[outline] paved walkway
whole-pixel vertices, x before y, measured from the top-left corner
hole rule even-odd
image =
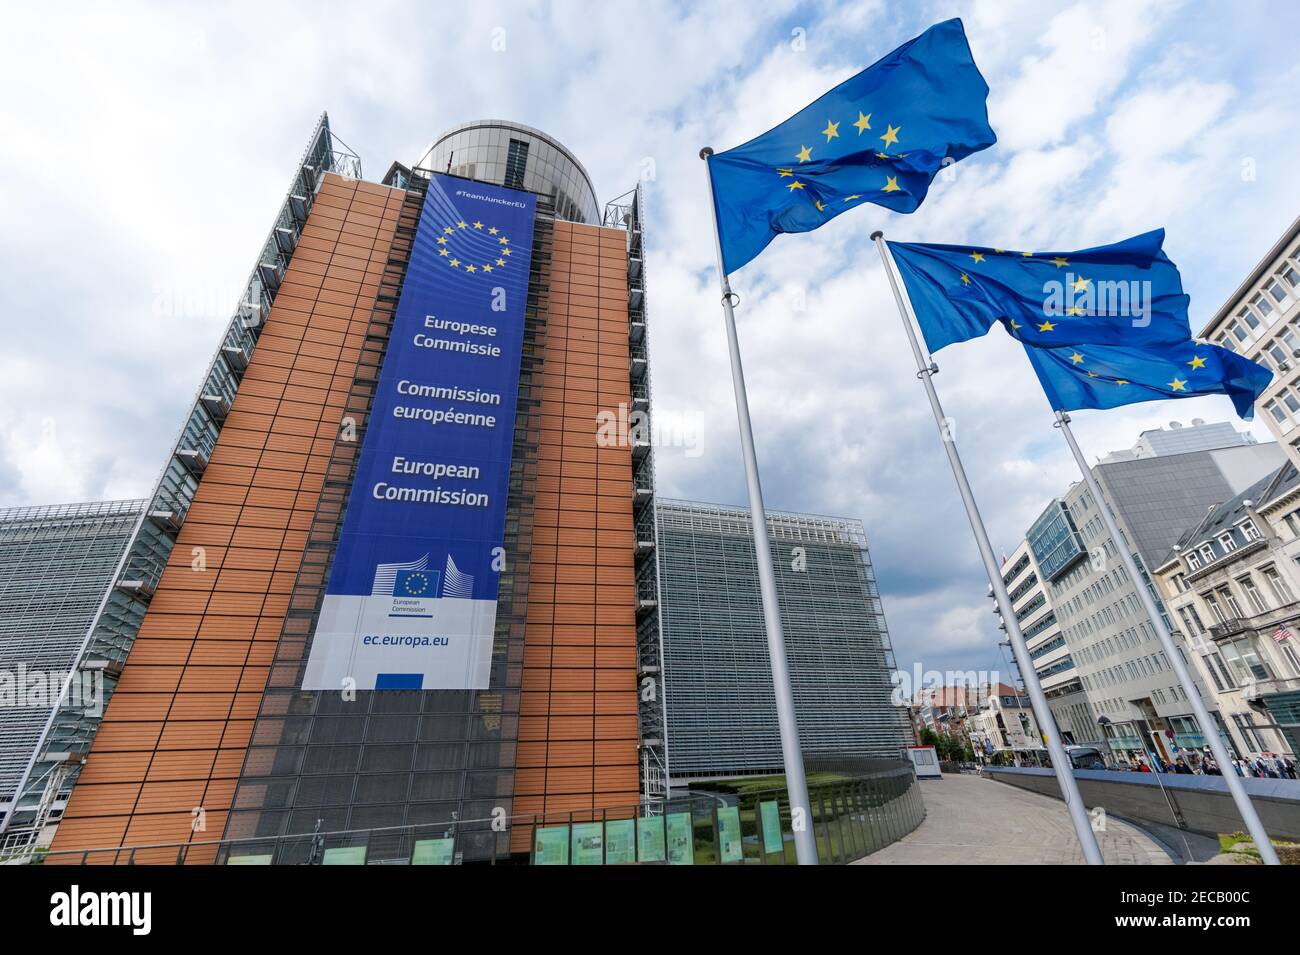
[[[890,846],[861,860],[856,864],[1083,864],[1083,859],[1066,809],[1061,801],[988,779],[967,775],[945,775],[942,780],[922,780],[920,785],[927,812],[926,819],[917,830]],[[1170,858],[1152,838],[1130,825],[1111,818],[1097,838],[1107,864],[1173,864]]]

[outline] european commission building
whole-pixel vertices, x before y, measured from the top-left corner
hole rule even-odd
[[[651,410],[641,188],[601,205],[580,161],[550,136],[517,123],[489,119],[449,129],[409,166],[395,162],[379,184],[362,180],[359,162],[321,117],[157,484],[147,500],[65,513],[0,515],[0,581],[15,607],[34,596],[11,541],[24,534],[56,551],[78,536],[97,557],[81,579],[100,599],[66,594],[66,630],[45,667],[98,677],[107,708],[63,696],[59,707],[5,722],[6,839],[35,843],[47,822],[59,823],[47,862],[476,862],[539,857],[605,837],[605,861],[618,857],[636,818],[636,859],[692,852],[690,813],[670,813],[673,780],[780,770],[779,750],[745,511],[657,500],[650,428],[604,433],[598,415],[646,422]],[[836,519],[772,515],[804,749],[811,758],[894,755],[907,734],[903,714],[889,706],[890,647],[860,524]],[[918,812],[916,795],[891,776],[878,796]],[[591,819],[608,819],[604,836],[578,836]]]

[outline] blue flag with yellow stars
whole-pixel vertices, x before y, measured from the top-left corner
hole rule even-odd
[[[1043,347],[1025,343],[1025,351],[1054,410],[1105,409],[1138,402],[1214,394],[1227,394],[1241,419],[1251,419],[1254,404],[1272,379],[1272,373],[1266,368],[1230,350],[1208,343],[1189,340],[1176,344],[1157,343],[1143,346],[1081,345],[1074,347]]]
[[[1157,230],[1113,244],[1074,252],[1013,251],[996,248],[888,242],[926,343],[932,353],[950,344],[980,337],[999,321],[1012,336],[1028,344],[1052,347],[1088,343],[1123,345],[1156,342],[1183,342],[1192,338],[1188,317],[1189,297],[1184,293],[1179,271],[1162,249],[1164,230]]]
[[[708,158],[724,272],[731,273],[755,258],[778,234],[811,231],[837,215],[868,201],[905,214],[919,207],[939,170],[997,142],[986,115],[987,84],[974,63],[960,19],[952,19],[934,26],[827,93],[778,126],[743,145]]]

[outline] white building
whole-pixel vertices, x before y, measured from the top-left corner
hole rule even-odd
[[[1186,638],[1203,681],[1228,725],[1237,754],[1286,753],[1294,757],[1300,749],[1300,581],[1300,474],[1290,462],[1245,491],[1211,510],[1182,536],[1156,573],[1167,604]]]

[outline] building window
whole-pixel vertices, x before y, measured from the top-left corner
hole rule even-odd
[[[1249,638],[1242,638],[1224,642],[1221,646],[1223,654],[1237,676],[1239,685],[1244,685],[1259,680],[1268,680],[1272,678],[1271,672],[1257,652]]]
[[[1275,302],[1280,304],[1286,300],[1287,296],[1286,292],[1282,285],[1275,279],[1270,279],[1265,289]]]
[[[1206,543],[1199,548],[1200,555],[1205,564],[1210,564],[1214,562],[1215,558],[1214,550],[1212,544]]]
[[[508,187],[516,189],[524,189],[524,178],[529,152],[529,143],[514,139],[510,139],[505,171],[504,184]]]
[[[1199,557],[1196,552],[1192,551],[1187,554],[1186,557],[1187,563],[1190,571],[1194,572],[1200,568],[1201,564]]]
[[[1234,594],[1228,586],[1220,586],[1216,591],[1218,595],[1222,600],[1228,611],[1233,617],[1239,618],[1245,616]]]
[[[1238,548],[1230,531],[1221,535],[1218,539],[1220,546],[1225,554],[1230,553]]]
[[[1262,536],[1252,518],[1248,518],[1239,525],[1244,538],[1248,541],[1260,540]]]
[[[1285,265],[1277,273],[1292,289],[1300,288],[1300,274],[1290,265]]]
[[[1274,312],[1273,304],[1262,294],[1256,294],[1251,300],[1250,304],[1264,317],[1267,318]]]
[[[1242,588],[1247,597],[1249,603],[1256,613],[1265,613],[1268,609],[1267,605],[1261,593],[1255,586],[1251,577],[1248,575],[1237,579],[1237,581]]]
[[[1260,569],[1280,604],[1292,603],[1294,597],[1288,585],[1277,569],[1271,565]]]
[[[1201,595],[1209,608],[1212,615],[1220,624],[1225,623],[1227,619],[1218,601],[1213,594],[1207,592]]]

